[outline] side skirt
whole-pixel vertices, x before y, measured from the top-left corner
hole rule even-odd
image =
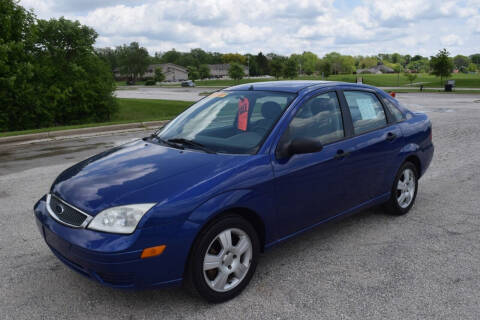
[[[320,225],[333,220],[341,219],[358,212],[373,206],[386,202],[390,197],[390,192],[383,194],[367,201],[357,206],[351,208],[336,215],[327,218],[307,227],[276,240],[265,245],[265,250],[271,249],[274,246],[290,238],[294,237]]]

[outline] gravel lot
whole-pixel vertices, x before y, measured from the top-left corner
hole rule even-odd
[[[478,319],[480,312],[479,300],[480,288],[480,95],[414,94],[399,94],[398,98],[412,109],[427,111],[433,122],[433,137],[436,149],[434,159],[427,174],[422,178],[416,204],[408,216],[398,217],[387,216],[379,209],[369,210],[349,218],[322,226],[284,243],[262,255],[256,274],[247,290],[237,298],[221,305],[209,305],[178,288],[135,292],[106,288],[71,271],[53,256],[37,231],[32,212],[33,203],[47,192],[52,181],[61,170],[88,156],[115,145],[148,134],[140,132],[0,148],[0,280],[0,319],[90,318],[143,319],[290,319],[295,318],[318,319]]]

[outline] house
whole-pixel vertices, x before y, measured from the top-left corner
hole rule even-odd
[[[390,73],[394,73],[394,71],[393,69],[382,64],[380,64],[378,65],[370,68],[362,69],[357,69],[356,73],[359,74],[375,74]]]
[[[171,63],[167,63],[163,64],[152,64],[148,66],[146,72],[140,76],[140,79],[151,78],[155,77],[155,71],[157,68],[161,68],[162,72],[165,76],[165,81],[171,82],[172,81],[183,81],[188,79],[188,73],[187,69],[181,66]],[[125,80],[129,77],[120,73],[120,68],[114,68],[114,76],[116,80]]]
[[[157,68],[161,68],[162,72],[165,76],[165,81],[169,82],[176,81],[181,81],[188,80],[188,70],[181,66],[171,63],[166,63],[164,64],[155,64],[149,65],[146,72],[142,76],[142,78],[153,78],[155,75],[155,71]]]
[[[211,77],[216,78],[224,78],[228,77],[228,72],[230,68],[230,64],[211,64],[207,66],[210,68],[210,73]],[[248,69],[247,67],[242,65],[242,66],[244,70],[244,75],[248,75]]]

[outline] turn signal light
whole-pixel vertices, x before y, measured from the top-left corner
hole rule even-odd
[[[162,245],[153,247],[147,248],[145,248],[142,252],[141,257],[142,259],[152,257],[157,256],[162,254],[166,247],[166,245]]]

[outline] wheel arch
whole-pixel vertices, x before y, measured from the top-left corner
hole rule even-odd
[[[264,252],[265,245],[266,239],[266,228],[265,223],[259,214],[253,210],[249,208],[240,206],[236,206],[232,207],[226,208],[216,213],[211,215],[203,224],[195,236],[191,244],[185,264],[184,269],[184,280],[188,270],[188,268],[194,247],[198,239],[203,233],[207,229],[213,224],[222,218],[228,215],[237,215],[243,218],[251,224],[257,233],[260,243],[260,251]]]
[[[420,159],[417,155],[413,154],[407,156],[405,160],[403,161],[402,165],[407,162],[410,162],[414,164],[417,170],[417,174],[419,175],[418,179],[421,176],[422,172],[422,168]]]

